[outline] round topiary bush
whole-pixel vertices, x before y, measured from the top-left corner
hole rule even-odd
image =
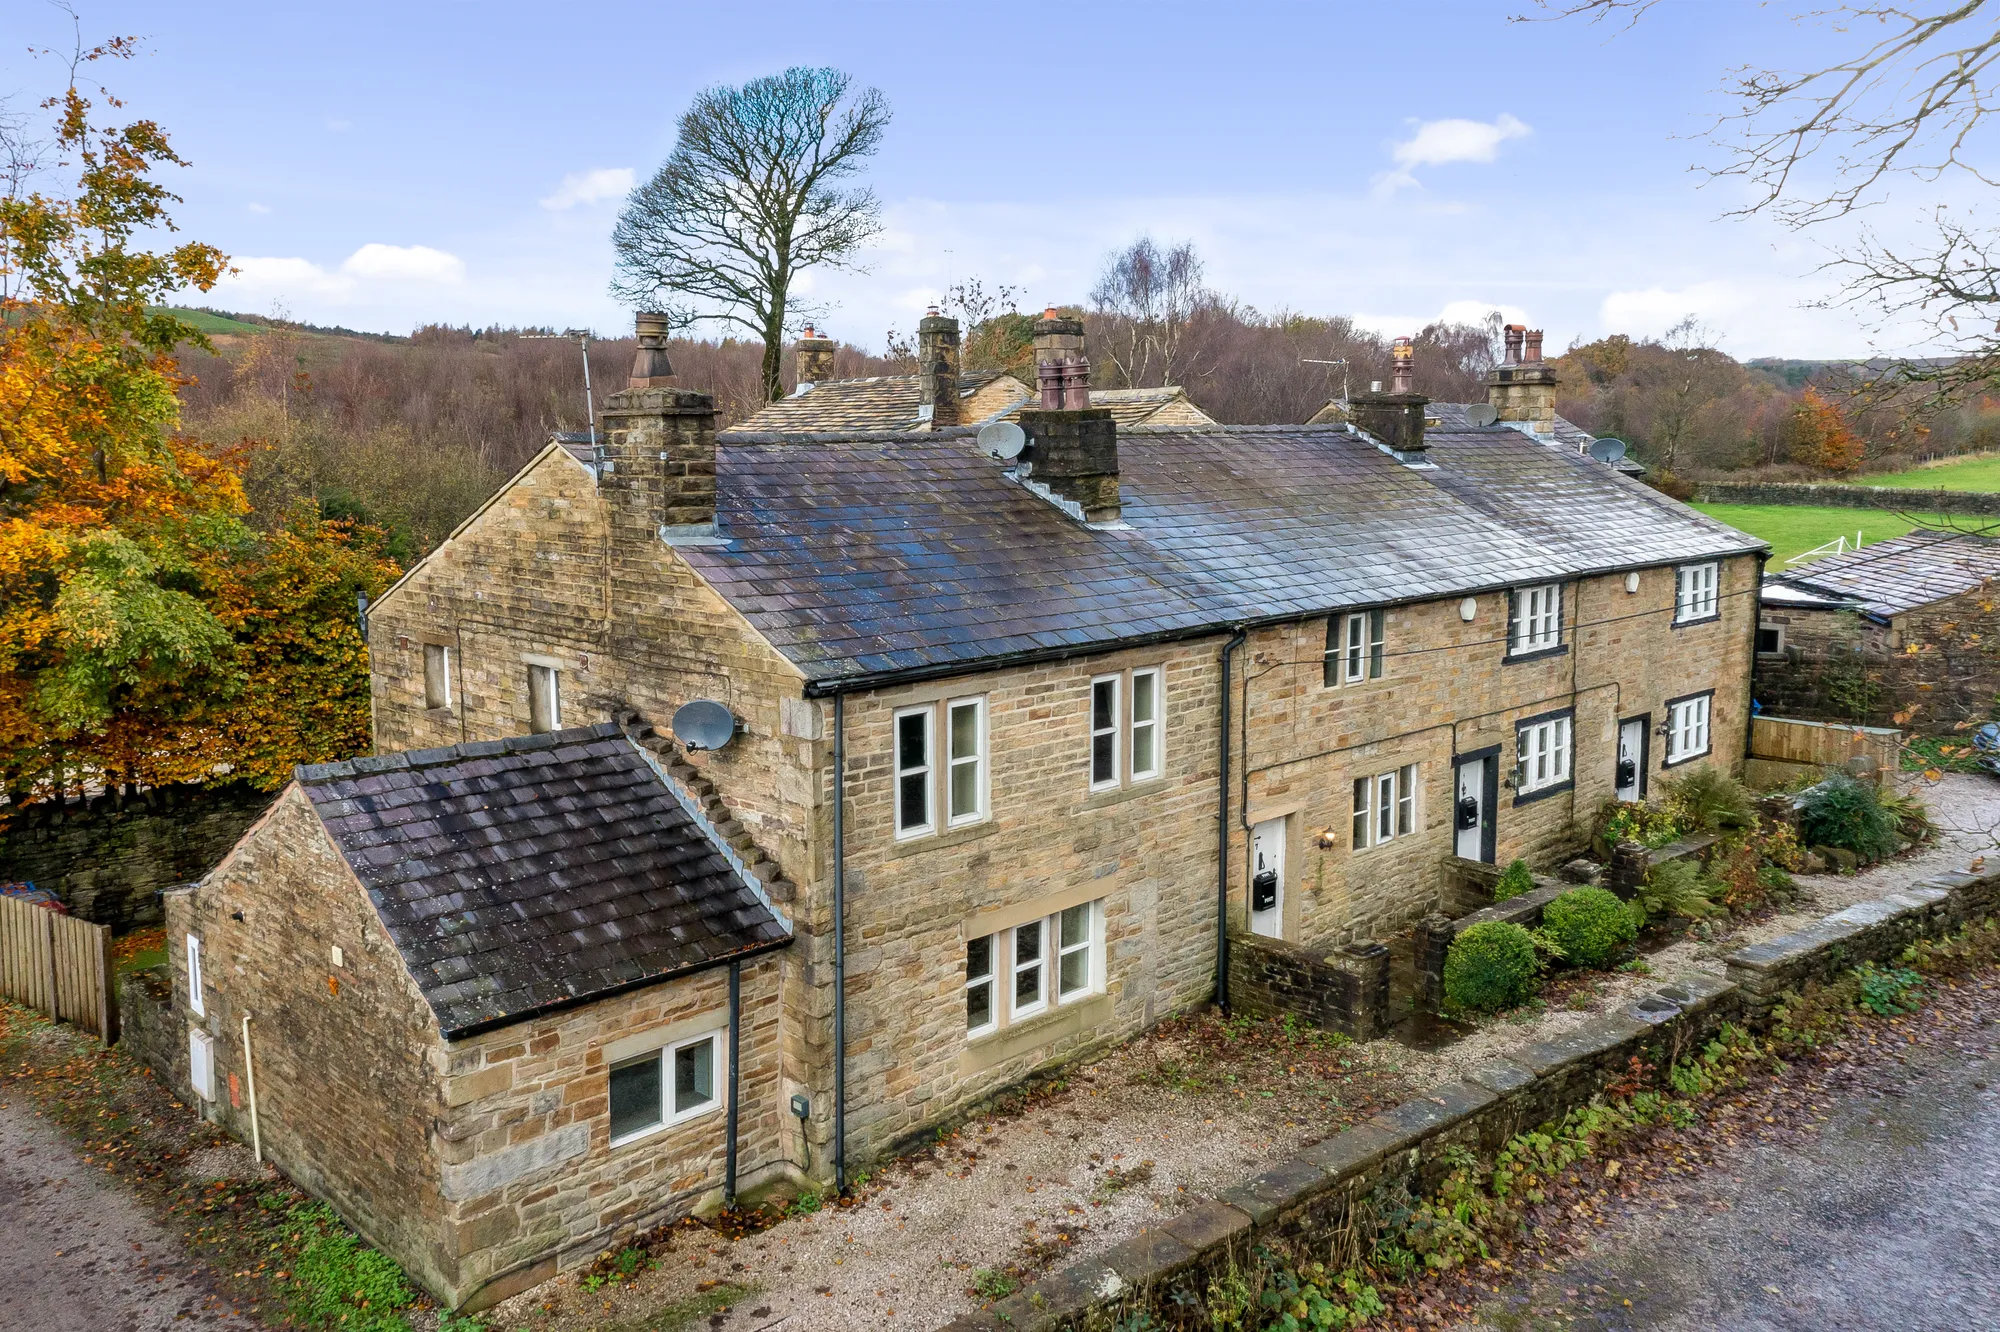
[[[1515,923],[1485,922],[1471,926],[1458,935],[1447,951],[1443,977],[1444,994],[1456,1005],[1477,1011],[1492,1012],[1520,1004],[1535,993],[1541,962],[1528,931]]]
[[[1495,903],[1506,901],[1532,890],[1535,886],[1531,869],[1525,860],[1517,858],[1506,867],[1497,880],[1494,893]]]
[[[1544,911],[1542,930],[1562,951],[1570,965],[1592,969],[1604,965],[1635,939],[1638,926],[1630,906],[1603,888],[1585,886],[1569,890],[1549,902]]]

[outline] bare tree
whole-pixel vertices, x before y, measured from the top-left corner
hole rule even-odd
[[[1120,378],[1127,387],[1153,387],[1180,383],[1197,369],[1186,353],[1188,329],[1198,314],[1216,300],[1203,284],[1204,266],[1189,241],[1162,252],[1150,236],[1144,236],[1110,257],[1089,297],[1108,334],[1102,341]]]
[[[680,121],[678,142],[658,172],[631,194],[612,233],[619,266],[612,293],[637,306],[660,306],[681,324],[701,320],[737,325],[763,340],[762,389],[767,401],[781,395],[781,364],[789,318],[819,313],[791,300],[791,288],[798,274],[813,267],[856,268],[853,255],[881,230],[879,202],[868,188],[842,185],[878,147],[891,117],[883,94],[871,88],[852,96],[850,76],[832,69],[796,67],[737,86],[702,90]]]
[[[1845,55],[1816,69],[1792,70],[1742,66],[1728,73],[1724,89],[1736,106],[1719,116],[1710,137],[1726,154],[1709,174],[1748,182],[1752,193],[1735,215],[1767,214],[1796,229],[1845,219],[1887,199],[1889,184],[1899,176],[1930,182],[1953,176],[1992,187],[1991,148],[1979,134],[1994,107],[1992,81],[2000,50],[2000,6],[1985,0],[1930,0],[1926,3],[1842,5],[1808,13],[1847,43]],[[1932,240],[1914,246],[1885,243],[1872,228],[1836,248],[1831,267],[1844,278],[1836,303],[1873,306],[1881,318],[1921,318],[1960,355],[1948,364],[1909,362],[1871,384],[1877,395],[1906,383],[1932,386],[1934,406],[1970,389],[1989,389],[2000,377],[2000,254],[1990,224],[1939,206],[1933,214]],[[1535,0],[1544,17],[1636,22],[1661,0]]]

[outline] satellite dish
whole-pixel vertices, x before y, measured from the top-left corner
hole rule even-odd
[[[1626,456],[1627,446],[1624,441],[1614,438],[1606,437],[1594,440],[1588,447],[1588,453],[1594,459],[1602,463],[1611,464],[1621,461]]]
[[[1012,421],[994,421],[981,428],[977,436],[977,441],[982,451],[992,458],[999,460],[1012,460],[1020,455],[1025,445],[1026,435],[1022,427]]]
[[[673,732],[687,750],[694,751],[720,750],[730,742],[736,731],[737,719],[725,705],[712,700],[698,699],[685,704],[676,711],[672,719]]]
[[[1488,403],[1478,403],[1467,407],[1466,418],[1470,424],[1476,427],[1486,427],[1495,424],[1498,419],[1498,410]]]

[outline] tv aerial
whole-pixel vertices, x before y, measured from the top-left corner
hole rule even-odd
[[[1476,427],[1490,427],[1498,421],[1498,411],[1489,403],[1475,403],[1466,409],[1466,418],[1469,424]]]
[[[1627,452],[1626,442],[1615,438],[1605,437],[1594,440],[1588,447],[1589,456],[1602,463],[1613,464],[1622,460]]]
[[[1026,442],[1026,434],[1020,425],[1010,421],[993,421],[980,429],[976,439],[981,450],[993,459],[1004,461],[1015,459],[1022,453]]]
[[[671,724],[675,736],[688,751],[717,751],[730,743],[737,729],[737,718],[724,704],[713,700],[697,699],[683,705],[674,713]]]

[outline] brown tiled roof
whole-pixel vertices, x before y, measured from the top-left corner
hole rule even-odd
[[[915,374],[822,381],[808,389],[771,403],[731,428],[735,431],[911,430],[919,426],[920,382]],[[963,400],[1004,375],[999,371],[970,372],[959,379],[958,390]]]
[[[2000,580],[2000,540],[1960,532],[1919,530],[1855,550],[1818,559],[1789,572],[1771,577],[1770,582],[1847,600],[1853,608],[1883,619]]]
[[[460,1037],[571,1004],[683,975],[790,942],[790,929],[701,813],[612,723],[597,726],[298,768],[297,779],[326,829],[365,889],[447,1037]]]
[[[739,438],[718,450],[719,528],[728,545],[683,548],[680,554],[814,682],[958,669],[981,661],[1198,633],[1229,625],[1496,589],[1519,583],[1752,551],[1763,544],[1585,458],[1550,448],[1506,427],[1431,432],[1430,467],[1409,467],[1341,427],[1137,427],[1120,433],[1122,525],[1087,528],[978,451],[969,429],[844,439],[837,434]]]

